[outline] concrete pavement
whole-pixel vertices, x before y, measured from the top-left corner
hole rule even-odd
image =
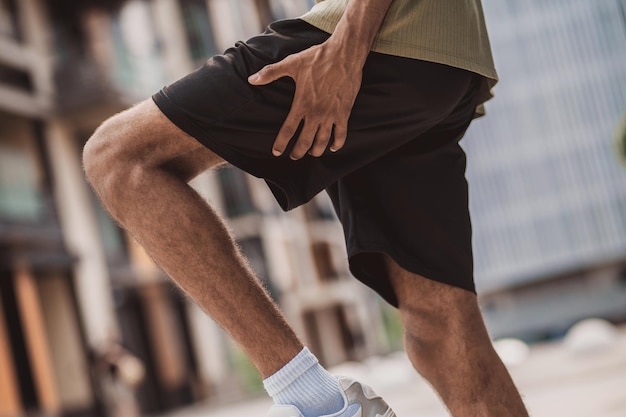
[[[524,398],[532,417],[626,417],[626,329],[621,329],[617,340],[612,346],[584,353],[577,354],[567,350],[561,342],[533,346],[528,357],[523,363],[510,367],[510,371]],[[332,369],[333,373],[353,376],[370,385],[387,400],[399,417],[444,417],[449,416],[435,394],[423,379],[416,375],[404,354],[398,353],[389,356],[369,359],[363,363],[348,363]],[[262,398],[228,406],[216,407],[202,404],[179,410],[164,417],[264,417],[271,404],[270,399]]]

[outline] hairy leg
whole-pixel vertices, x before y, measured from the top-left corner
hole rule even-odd
[[[295,356],[303,347],[242,257],[224,223],[214,210],[186,183],[200,172],[223,163],[221,159],[171,123],[158,109],[152,101],[148,100],[108,120],[99,127],[85,146],[83,159],[86,175],[106,208],[123,227],[128,230],[178,286],[230,334],[249,357],[264,377],[271,375]]]
[[[439,283],[411,273],[403,269],[387,257],[387,267],[400,302],[399,309],[405,330],[405,347],[408,355],[417,371],[431,384],[454,417],[529,417],[520,396],[505,367],[494,350],[486,329],[474,294],[458,288]]]

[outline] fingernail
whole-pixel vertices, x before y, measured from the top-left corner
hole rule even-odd
[[[279,156],[283,153],[279,150],[273,149],[272,152],[273,155],[275,156]]]
[[[256,82],[261,77],[257,74],[259,73],[256,73],[249,76],[248,81],[251,82]]]
[[[332,148],[329,148],[331,152],[336,152],[340,149],[336,149],[331,147]]]

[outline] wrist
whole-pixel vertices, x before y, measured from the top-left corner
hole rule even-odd
[[[347,7],[329,40],[341,55],[347,58],[363,64],[369,53],[392,0],[349,0]]]
[[[366,60],[371,48],[371,43],[366,41],[357,39],[353,36],[348,35],[342,32],[334,32],[331,36],[325,43],[335,58],[344,65],[354,65],[362,67]]]

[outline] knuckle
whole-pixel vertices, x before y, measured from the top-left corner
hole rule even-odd
[[[328,144],[330,139],[329,134],[325,133],[317,136],[314,147],[317,149],[321,148],[324,149]]]
[[[307,137],[302,137],[304,138],[299,139],[294,147],[294,150],[306,152],[310,149],[312,144],[312,140],[311,139]]]
[[[347,135],[347,129],[343,126],[335,126],[334,131],[335,140],[336,139],[345,138]]]
[[[296,130],[293,126],[289,125],[285,125],[287,126],[283,126],[280,132],[280,136],[283,137],[287,138],[285,139],[287,140],[293,137],[296,131]]]

